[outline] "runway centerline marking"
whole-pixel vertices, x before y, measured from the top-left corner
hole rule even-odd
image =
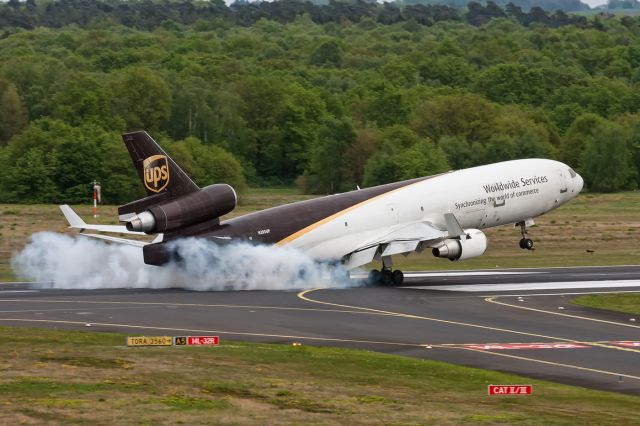
[[[296,294],[300,299],[315,303],[335,306],[345,308],[366,310],[366,311],[383,313],[400,317],[437,322],[461,326],[488,330],[529,336],[534,337],[580,344],[581,342],[577,340],[540,334],[507,329],[476,324],[434,318],[417,315],[400,313],[363,307],[326,302],[308,298],[306,295],[311,292],[323,289],[309,289]],[[640,353],[640,350],[623,347],[619,347],[598,343],[591,343],[591,346],[623,351]]]
[[[504,296],[494,296],[492,297],[486,297],[484,300],[487,302],[505,306],[520,309],[532,311],[542,313],[555,315],[577,319],[597,322],[620,326],[628,327],[633,328],[640,328],[640,326],[636,325],[613,321],[605,320],[577,315],[570,314],[551,311],[546,310],[537,308],[528,307],[520,305],[512,304],[495,300],[493,300]]]
[[[390,314],[374,313],[350,310],[323,309],[313,308],[280,307],[274,306],[239,305],[225,304],[202,304],[159,302],[140,302],[118,301],[95,301],[73,300],[53,300],[31,299],[0,299],[0,303],[6,302],[37,303],[71,303],[102,304],[113,304],[117,305],[121,304],[130,305],[150,305],[192,307],[214,307],[252,309],[264,309],[302,311],[331,312],[357,314],[382,315],[388,315]]]

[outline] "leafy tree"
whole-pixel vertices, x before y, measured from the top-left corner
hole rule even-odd
[[[511,103],[538,104],[542,103],[546,94],[544,77],[541,72],[521,64],[499,64],[489,68],[479,75],[476,84],[478,91],[482,93],[489,99],[495,102],[506,103]]]
[[[379,132],[373,128],[366,128],[356,130],[356,139],[347,149],[344,160],[345,166],[345,181],[352,182],[358,185],[362,185],[364,180],[364,172],[366,164],[369,159],[375,152],[377,148],[379,136]]]
[[[318,129],[311,157],[304,181],[306,190],[313,193],[335,193],[344,189],[346,183],[344,179],[346,163],[345,159],[348,148],[356,139],[356,134],[351,123],[347,120],[329,117],[324,120]]]
[[[394,126],[383,130],[379,143],[379,148],[369,160],[366,165],[364,173],[364,182],[366,186],[370,186],[443,172],[449,169],[445,154],[428,139],[420,139],[415,133],[405,126]]]
[[[617,124],[609,122],[604,122],[596,125],[591,136],[587,139],[585,148],[580,157],[580,169],[585,181],[586,186],[592,190],[602,192],[611,192],[620,190],[629,186],[634,173],[632,166],[632,154],[628,149],[630,134],[625,128]]]
[[[5,79],[0,78],[0,147],[8,142],[11,137],[23,129],[27,123],[26,113],[19,96],[14,85]]]
[[[320,66],[339,67],[342,65],[342,50],[339,44],[333,40],[322,42],[312,53],[310,59],[310,64]]]
[[[246,189],[246,184],[239,161],[230,153],[220,147],[212,145],[203,145],[201,141],[194,137],[190,137],[178,142],[165,141],[164,145],[172,157],[194,181],[197,184],[201,187],[217,183],[226,183],[232,186],[238,193],[242,194]]]
[[[491,132],[491,124],[496,114],[496,109],[494,105],[481,96],[469,94],[443,96],[421,103],[415,110],[411,123],[412,127],[419,135],[427,136],[432,140],[438,140],[443,136],[458,135],[469,141],[485,140]]]
[[[584,114],[575,119],[566,133],[562,141],[559,154],[560,160],[575,167],[578,167],[582,154],[585,149],[587,140],[593,137],[594,130],[605,123],[605,119],[595,114]]]
[[[124,119],[128,130],[140,130],[157,131],[170,116],[171,108],[171,92],[166,82],[150,70],[143,68],[134,68],[125,71],[119,75],[113,83],[113,91],[115,107]]]
[[[102,183],[104,203],[123,203],[142,196],[142,190],[128,154],[118,134],[106,131],[97,126],[89,124],[78,127],[73,127],[58,120],[42,119],[33,122],[24,132],[12,138],[3,151],[1,168],[6,170],[0,181],[0,196],[3,202],[81,202],[91,199],[91,183],[95,178]],[[39,175],[42,183],[37,184]]]
[[[423,139],[411,147],[400,152],[392,159],[396,173],[397,180],[411,179],[416,177],[432,175],[448,171],[450,168],[445,155],[440,148],[429,140]]]
[[[52,101],[53,105],[51,117],[62,120],[73,126],[77,126],[87,123],[92,123],[110,129],[124,129],[125,124],[118,118],[114,117],[111,106],[112,100],[112,96],[109,88],[102,85],[94,78],[86,75],[80,75],[70,80],[53,96]]]

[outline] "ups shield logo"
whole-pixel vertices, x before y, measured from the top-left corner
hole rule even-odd
[[[166,188],[169,182],[169,170],[167,157],[163,155],[155,155],[145,159],[143,162],[144,182],[146,188],[151,191],[157,193]]]

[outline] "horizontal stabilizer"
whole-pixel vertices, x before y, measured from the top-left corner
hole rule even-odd
[[[146,245],[151,244],[151,243],[143,241],[120,238],[111,236],[95,234],[78,234],[85,237],[95,238],[108,241],[120,244],[128,245],[142,248]]]
[[[118,233],[138,235],[146,235],[145,233],[141,232],[128,231],[124,225],[110,225],[88,224],[68,205],[61,205],[59,206],[71,228],[82,230],[89,230],[113,233]]]

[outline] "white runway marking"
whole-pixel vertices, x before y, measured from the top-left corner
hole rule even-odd
[[[502,271],[498,272],[494,271],[456,271],[454,272],[431,272],[405,273],[405,277],[410,278],[437,277],[445,277],[452,276],[450,277],[471,276],[486,276],[509,275],[522,275],[545,274],[549,272],[535,271],[537,272],[516,272]]]
[[[407,286],[402,288],[430,290],[454,291],[465,292],[494,292],[507,291],[530,290],[545,290],[568,289],[614,288],[635,287],[640,287],[640,280],[603,280],[601,281],[587,281],[555,282],[523,283],[499,284],[456,285],[424,286]]]
[[[530,271],[526,272],[520,271],[447,271],[442,272],[407,272],[404,274],[405,278],[422,278],[453,277],[476,276],[491,276],[514,275],[526,275],[549,274],[545,271]],[[351,278],[358,279],[368,278],[368,273],[355,273],[350,275]]]
[[[35,293],[40,291],[38,290],[0,290],[0,296],[1,294],[14,293]]]

